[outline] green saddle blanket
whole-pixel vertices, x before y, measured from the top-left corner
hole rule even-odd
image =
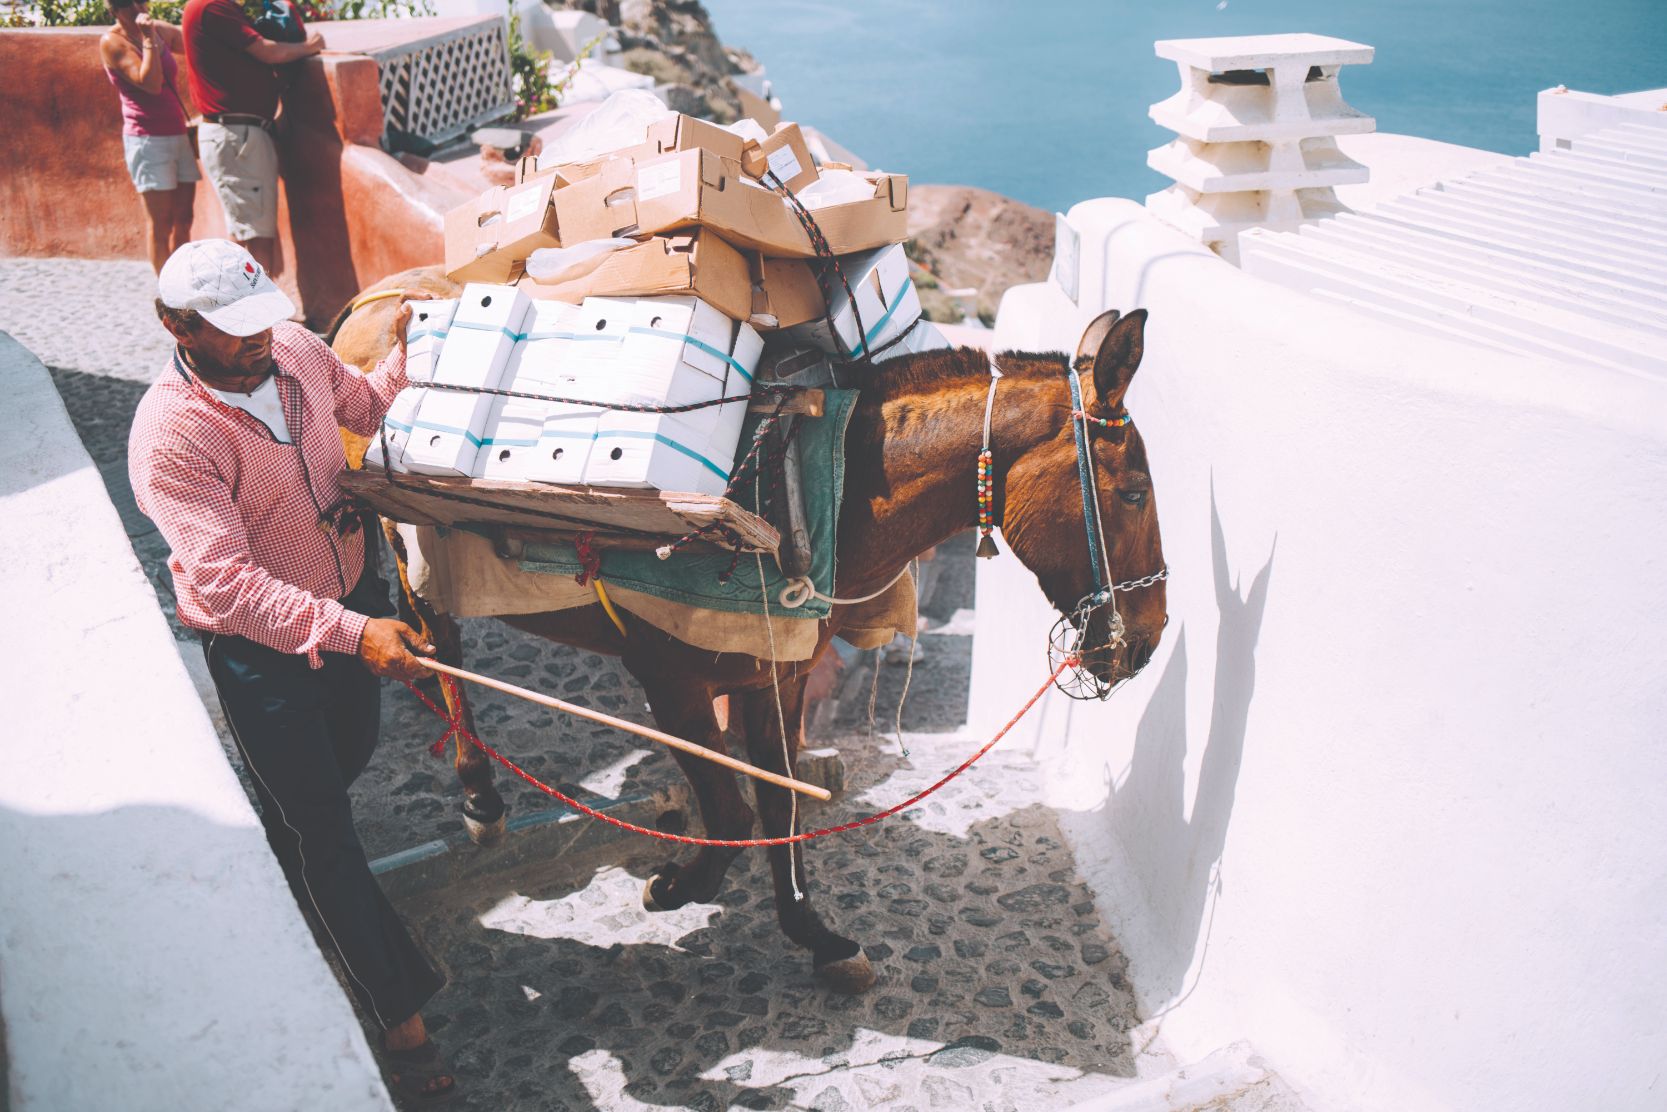
[[[763,584],[759,575],[760,559],[743,553],[726,581],[733,560],[729,554],[677,553],[662,561],[653,551],[606,550],[600,555],[602,581],[694,607],[762,615],[766,595],[771,616],[822,620],[828,616],[832,605],[813,596],[797,609],[783,609],[778,599],[788,582],[770,556],[762,556]],[[832,595],[836,563],[836,527],[843,495],[846,430],[857,400],[857,390],[827,389],[824,417],[803,418],[790,447],[798,453],[812,557],[810,578],[821,595]],[[574,576],[582,569],[573,543],[528,544],[519,567],[528,572]],[[755,482],[744,481],[735,493],[736,503],[757,513]],[[749,415],[740,440],[743,449],[750,445],[762,415]]]

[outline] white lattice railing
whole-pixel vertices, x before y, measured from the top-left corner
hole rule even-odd
[[[421,39],[370,51],[380,66],[380,89],[384,112],[384,132],[394,128],[438,144],[446,143],[479,124],[509,116],[515,108],[505,22],[491,16]]]

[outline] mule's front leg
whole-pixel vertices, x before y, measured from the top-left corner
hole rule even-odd
[[[755,817],[738,788],[734,774],[706,760],[673,749],[673,755],[691,785],[707,837],[723,839],[744,839],[751,834]],[[660,867],[645,883],[642,900],[647,911],[673,910],[692,902],[709,902],[715,897],[730,866],[741,850],[727,847],[702,847],[687,864],[669,863]],[[655,678],[643,681],[656,722],[662,730],[721,752],[726,748],[713,711],[711,695],[704,685]]]
[[[789,939],[811,950],[816,976],[834,990],[851,994],[863,992],[875,983],[877,976],[858,943],[835,933],[824,924],[810,904],[807,874],[803,860],[805,843],[769,847],[778,920]],[[779,713],[774,690],[768,688],[745,695],[744,723],[751,762],[762,768],[792,776],[794,772],[793,754],[799,750],[803,727],[805,676],[781,680]],[[795,833],[793,797],[790,791],[755,781],[756,794],[766,837],[780,837]]]
[[[503,837],[506,827],[507,805],[494,784],[494,772],[489,756],[459,735],[454,740],[454,767],[464,792],[462,811],[466,831],[475,845],[492,846]],[[429,613],[425,618],[439,662],[462,668],[461,632],[457,624],[448,614]],[[464,728],[471,734],[476,734],[471,707],[460,683],[442,684],[448,709],[455,715],[461,713]]]
[[[454,767],[466,795],[462,808],[466,831],[475,845],[488,846],[498,842],[505,834],[507,806],[495,786],[493,769],[487,755],[459,735],[454,741]],[[394,554],[403,604],[400,614],[413,616],[420,631],[435,647],[439,662],[462,668],[461,632],[455,620],[417,595],[409,579],[409,555],[394,521],[383,520],[383,532]],[[441,684],[447,707],[454,717],[460,715],[464,726],[471,734],[476,733],[471,709],[459,683]]]

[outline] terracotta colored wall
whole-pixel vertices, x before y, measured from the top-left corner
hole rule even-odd
[[[426,173],[420,159],[409,166],[378,149],[381,109],[375,61],[361,55],[327,54],[303,63],[285,101],[285,129],[279,143],[281,164],[280,229],[283,256],[278,277],[314,323],[327,322],[356,291],[394,271],[441,261],[443,212],[466,196],[454,183]],[[144,211],[124,167],[118,96],[102,70],[96,45],[102,28],[0,30],[0,103],[6,107],[6,138],[0,145],[0,256],[146,258]],[[205,182],[198,187],[194,237],[203,238],[225,234],[220,206]]]

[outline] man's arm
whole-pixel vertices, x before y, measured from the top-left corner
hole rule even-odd
[[[261,36],[249,19],[235,3],[228,0],[223,3],[210,3],[203,8],[200,20],[201,33],[231,49],[244,51],[255,61],[269,65],[281,65],[318,53],[323,47],[322,35],[311,31],[302,43],[276,43]]]
[[[431,651],[404,623],[370,618],[277,579],[253,560],[242,521],[226,484],[207,460],[180,450],[164,450],[134,465],[135,495],[141,509],[155,522],[205,607],[228,629],[283,653],[305,654],[314,668],[322,666],[322,650],[357,655],[380,674],[409,679],[426,671],[412,659],[412,649]]]
[[[405,368],[407,327],[413,310],[408,302],[400,306],[393,323],[395,343],[371,373],[362,374],[342,361],[339,356],[312,333],[300,330],[303,341],[315,346],[319,354],[329,365],[337,421],[341,426],[358,435],[367,436],[374,435],[393,400],[409,383]],[[415,293],[408,295],[410,300],[427,300],[430,295]]]
[[[318,31],[309,31],[304,41],[299,43],[280,43],[257,36],[257,41],[249,42],[244,51],[256,61],[275,66],[290,63],[321,52],[325,41]]]

